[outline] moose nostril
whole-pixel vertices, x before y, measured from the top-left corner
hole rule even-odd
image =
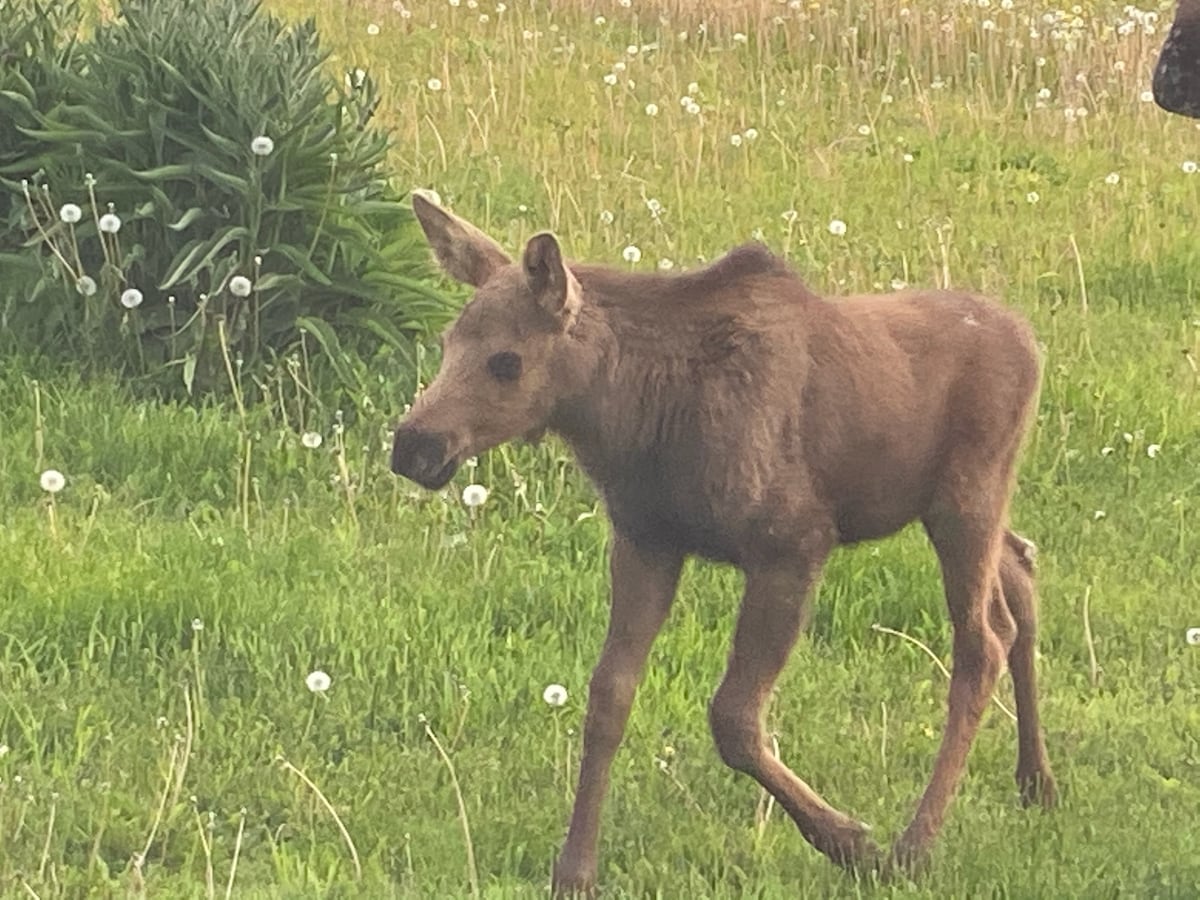
[[[439,470],[445,465],[446,445],[445,439],[438,435],[420,430],[401,427],[396,430],[394,438],[391,466],[394,473],[403,476],[419,475]]]

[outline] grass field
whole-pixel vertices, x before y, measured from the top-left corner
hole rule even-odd
[[[271,0],[273,11],[316,17],[341,66],[366,68],[382,84],[399,180],[432,189],[513,248],[539,228],[554,228],[571,256],[642,268],[692,266],[756,235],[789,257],[819,292],[949,284],[992,292],[1031,316],[1046,350],[1043,391],[1014,506],[1014,526],[1040,545],[1042,715],[1064,803],[1053,813],[1021,810],[1015,796],[1015,726],[999,707],[990,708],[929,871],[916,881],[859,882],[816,855],[777,808],[765,817],[756,785],[721,766],[703,712],[724,664],[740,584],[729,570],[689,564],[674,615],[656,646],[615,770],[601,844],[601,881],[612,897],[1197,897],[1200,893],[1200,652],[1184,635],[1200,623],[1200,303],[1200,129],[1143,98],[1164,27],[1107,2],[1058,16],[1038,5],[941,2],[684,4],[487,2],[384,4]],[[4,361],[0,389],[0,892],[12,897],[225,896],[268,897],[528,897],[544,895],[570,810],[588,680],[607,622],[607,525],[592,493],[559,445],[493,450],[442,494],[422,494],[387,471],[388,427],[412,395],[404,372],[382,372],[362,416],[345,416],[305,390],[303,365],[280,402],[249,409],[164,407],[133,399],[119,384],[82,382],[30,354]],[[944,718],[946,680],[922,649],[874,624],[915,637],[948,663],[949,639],[935,557],[917,528],[890,540],[837,553],[819,590],[812,627],[790,662],[768,715],[784,759],[836,805],[870,822],[886,842],[905,824],[928,775]],[[492,492],[474,512],[459,501],[471,480]],[[51,467],[66,474],[61,493],[42,492],[38,474]],[[568,688],[561,708],[542,702],[549,683]],[[314,669],[331,676],[324,693],[305,687]],[[997,697],[1011,708],[1007,676]]]

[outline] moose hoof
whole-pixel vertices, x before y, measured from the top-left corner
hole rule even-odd
[[[1054,777],[1049,770],[1026,773],[1018,773],[1016,778],[1020,791],[1022,805],[1026,807],[1038,805],[1045,809],[1054,809],[1058,804],[1058,791]]]
[[[896,842],[881,869],[880,874],[883,879],[890,880],[903,876],[911,878],[920,874],[927,867],[929,856],[929,841],[905,832]]]
[[[870,827],[865,823],[847,820],[845,824],[841,825],[832,836],[824,852],[836,864],[848,870],[862,874],[878,871],[879,866],[884,854],[882,850],[870,837]]]
[[[593,898],[596,894],[596,877],[594,871],[586,871],[561,860],[556,863],[553,871],[551,887],[552,895],[555,900],[576,900],[576,898]]]

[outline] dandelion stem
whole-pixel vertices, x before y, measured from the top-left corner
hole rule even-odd
[[[875,623],[871,626],[873,630],[899,637],[915,645],[927,654],[948,680],[952,677],[950,672],[936,655],[928,646],[917,639],[899,631]],[[1012,720],[1016,721],[1017,717],[994,693],[990,699],[997,706]]]
[[[240,816],[237,834],[236,836],[230,870],[225,893],[226,900],[232,897],[233,889],[243,836],[246,817],[246,810],[242,808]]]
[[[446,765],[449,772],[458,807],[460,820],[462,826],[467,856],[468,875],[472,896],[478,898],[480,893],[477,870],[471,837],[465,802],[453,763],[427,721],[422,717],[425,730]]]
[[[316,784],[302,771],[280,755],[278,760],[284,769],[296,775],[316,796],[331,816],[342,837],[348,848],[355,870],[357,879],[362,880],[362,869],[358,853],[354,843],[346,827],[333,806]]]

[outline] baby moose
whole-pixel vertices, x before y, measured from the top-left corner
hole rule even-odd
[[[744,594],[724,676],[708,709],[719,757],[769,790],[811,845],[841,866],[885,871],[921,862],[940,829],[988,700],[1007,660],[1016,694],[1019,742],[1016,775],[1023,799],[1052,805],[1056,793],[1041,734],[1035,678],[1036,606],[1031,543],[1006,528],[1015,465],[1039,387],[1040,367],[1031,328],[1015,314],[974,295],[952,291],[920,291],[829,300],[814,295],[785,263],[758,244],[740,247],[707,267],[680,274],[640,274],[565,261],[553,234],[536,234],[515,263],[495,241],[416,191],[413,208],[442,268],[477,291],[445,334],[442,369],[395,431],[391,469],[430,490],[446,486],[462,460],[519,436],[535,439],[548,429],[565,439],[602,496],[611,522],[611,618],[600,658],[591,679],[578,786],[568,834],[552,876],[556,896],[595,888],[600,817],[610,770],[651,645],[669,613],[687,555],[734,564],[745,576]],[[939,558],[954,638],[947,722],[930,781],[908,826],[887,856],[872,843],[865,825],[834,808],[768,750],[761,710],[801,629],[815,581],[834,547],[890,535],[920,519]]]

